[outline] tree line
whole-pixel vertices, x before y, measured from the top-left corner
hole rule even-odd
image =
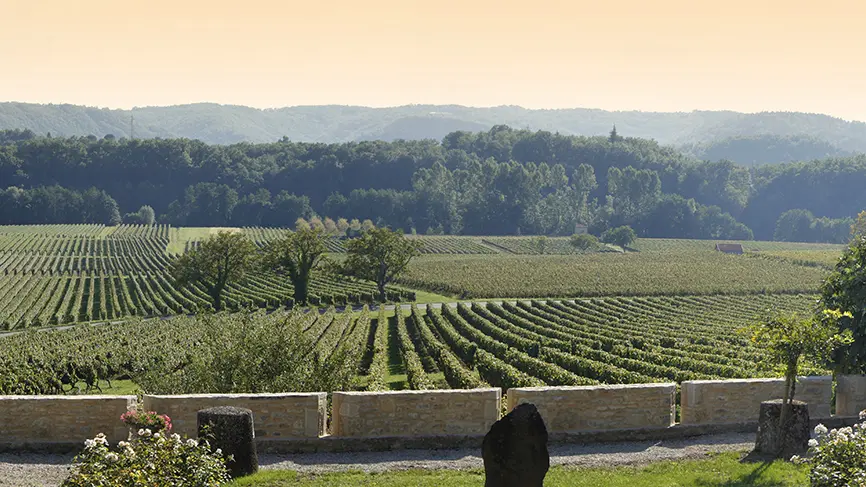
[[[335,273],[376,283],[380,302],[386,302],[386,287],[406,270],[411,259],[419,254],[420,241],[405,238],[402,233],[385,228],[366,228],[357,236],[346,241],[346,259],[341,262],[332,261],[327,255],[326,234],[324,229],[308,225],[302,225],[284,237],[270,242],[261,252],[247,236],[241,233],[222,231],[202,242],[197,248],[185,253],[173,263],[172,275],[180,286],[201,285],[213,300],[215,311],[223,310],[223,294],[228,285],[242,281],[248,272],[258,268],[284,276],[292,285],[294,292],[294,302],[299,305],[307,305],[310,283],[315,273]]]
[[[188,139],[129,140],[110,137],[44,137],[22,131],[0,132],[0,179],[7,188],[0,196],[0,220],[14,223],[83,222],[94,212],[76,211],[76,198],[93,188],[110,196],[131,222],[145,205],[154,211],[156,221],[188,226],[293,226],[297,218],[367,219],[405,232],[506,235],[517,234],[571,235],[577,225],[586,225],[597,235],[610,228],[628,224],[642,237],[773,239],[780,216],[790,210],[806,210],[816,219],[836,220],[854,217],[866,204],[857,188],[866,183],[866,156],[858,156],[747,168],[728,161],[702,162],[653,141],[613,134],[609,137],[579,137],[497,126],[486,132],[453,132],[440,141],[361,142],[334,144],[296,143],[284,140],[268,144],[211,145]],[[810,239],[834,242],[839,225],[815,224]],[[113,212],[99,222],[118,222]]]

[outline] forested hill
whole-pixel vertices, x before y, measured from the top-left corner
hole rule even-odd
[[[700,111],[677,113],[626,111],[616,112],[592,109],[531,110],[513,106],[487,108],[423,105],[383,108],[340,106],[307,106],[262,110],[240,106],[204,104],[112,110],[69,105],[43,105],[20,103],[0,103],[0,129],[29,129],[41,134],[68,136],[105,136],[128,137],[133,125],[136,138],[190,138],[218,144],[245,142],[267,143],[286,138],[293,141],[330,143],[365,140],[428,139],[440,140],[447,134],[458,130],[485,131],[496,125],[589,136],[606,135],[614,123],[622,135],[653,139],[664,145],[707,147],[720,140],[734,138],[738,147],[691,152],[714,159],[719,156],[742,163],[763,162],[782,162],[813,159],[817,149],[812,144],[792,143],[784,138],[808,138],[823,146],[827,156],[866,151],[866,123],[846,121],[824,115],[789,112],[748,114],[726,111]],[[741,137],[753,137],[749,145],[735,139]],[[787,149],[778,150],[779,138],[783,139]],[[773,160],[762,160],[766,155]]]
[[[866,207],[866,156],[822,159],[808,162],[747,167],[727,161],[703,162],[651,140],[611,134],[597,137],[566,136],[544,131],[517,130],[499,124],[486,132],[452,132],[439,141],[371,141],[330,144],[281,141],[264,144],[215,145],[188,139],[143,139],[39,136],[27,131],[0,131],[0,224],[67,223],[117,223],[124,212],[131,223],[154,213],[161,222],[182,226],[293,226],[297,217],[364,219],[410,232],[488,235],[534,234],[569,235],[582,223],[596,234],[620,225],[630,225],[643,237],[778,239],[798,241],[846,241],[853,217]]]
[[[832,157],[853,155],[852,151],[843,150],[826,141],[813,136],[783,136],[767,134],[758,135],[729,137],[715,140],[701,144],[691,144],[680,147],[682,151],[698,159],[711,161],[728,160],[747,165],[755,165],[803,161]]]

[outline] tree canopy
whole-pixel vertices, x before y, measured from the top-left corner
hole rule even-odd
[[[812,240],[837,241],[840,228],[866,206],[866,196],[858,189],[866,183],[866,155],[749,168],[726,161],[700,161],[651,140],[631,137],[618,127],[616,143],[606,136],[585,137],[516,129],[498,125],[484,132],[451,132],[440,141],[374,141],[333,144],[280,142],[255,144],[211,145],[189,139],[140,139],[81,137],[45,137],[23,131],[0,136],[0,180],[9,187],[0,196],[0,221],[7,223],[79,223],[87,221],[117,221],[110,201],[127,213],[149,205],[160,222],[181,226],[293,226],[296,219],[366,220],[410,233],[571,235],[577,225],[587,225],[596,236],[616,226],[629,225],[642,237],[773,239],[779,218],[787,211],[801,209],[812,214],[815,221],[807,237]]]
[[[283,238],[273,241],[267,246],[262,262],[263,266],[270,270],[287,274],[293,286],[295,302],[302,305],[307,304],[309,285],[312,274],[326,259],[326,253],[327,249],[325,240],[326,236],[324,228],[313,228],[308,225],[301,225],[293,232]]]
[[[832,272],[825,281],[821,290],[821,303],[824,308],[835,309],[845,313],[849,313],[850,317],[840,320],[841,325],[853,333],[853,342],[840,350],[835,356],[834,363],[839,373],[866,373],[866,284],[866,236],[860,235],[852,240]]]
[[[380,302],[386,301],[386,290],[385,286],[405,271],[412,258],[419,254],[420,241],[408,239],[401,233],[385,228],[376,228],[365,231],[359,238],[352,239],[346,242],[347,258],[343,265],[343,269],[346,274],[359,278],[376,282],[379,293]]]
[[[220,311],[223,307],[223,292],[228,284],[239,282],[253,266],[256,258],[256,247],[244,234],[235,232],[222,231],[201,242],[198,248],[188,251],[174,261],[173,274],[176,281],[181,285],[199,284],[204,287],[213,300],[215,310]]]

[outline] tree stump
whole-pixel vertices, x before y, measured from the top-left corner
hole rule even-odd
[[[252,410],[244,408],[223,406],[201,410],[197,412],[198,434],[200,439],[207,439],[212,449],[221,449],[224,456],[233,455],[233,460],[227,462],[227,467],[232,478],[237,478],[258,472],[258,463]]]
[[[519,405],[512,411],[493,425],[483,440],[482,453],[485,475],[485,487],[542,487],[544,478],[549,468],[549,454],[547,448],[548,435],[543,419],[533,404],[525,403]]]
[[[792,401],[790,415],[787,419],[786,425],[780,425],[780,419],[783,403],[782,399],[763,401],[760,406],[759,419],[759,425],[755,448],[755,452],[782,458],[789,458],[794,455],[801,455],[807,451],[811,432],[809,414],[807,404],[801,401]]]

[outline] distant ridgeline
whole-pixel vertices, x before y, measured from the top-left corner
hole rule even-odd
[[[0,132],[0,214],[0,224],[74,223],[139,224],[152,221],[179,226],[293,227],[298,218],[360,219],[417,233],[484,235],[570,235],[585,224],[593,234],[621,225],[631,225],[640,237],[785,240],[843,242],[848,238],[851,219],[866,206],[866,156],[861,155],[792,163],[746,167],[727,161],[705,162],[649,139],[628,137],[621,127],[606,136],[588,137],[519,130],[499,125],[485,132],[453,132],[438,140],[352,142],[331,144],[282,141],[272,143],[217,145],[186,139],[143,139],[41,136],[22,130]]]

